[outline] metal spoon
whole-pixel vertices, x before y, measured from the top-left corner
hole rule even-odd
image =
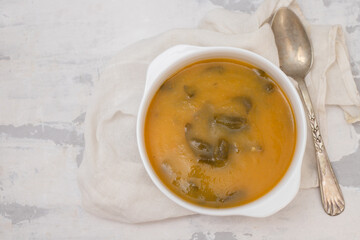
[[[309,123],[311,127],[315,147],[318,171],[320,189],[323,206],[326,213],[334,217],[344,211],[345,205],[343,196],[330,162],[321,136],[320,131],[307,88],[304,79],[312,66],[313,56],[311,45],[305,30],[299,19],[294,12],[287,8],[280,8],[275,14],[271,24],[279,54],[280,64],[280,68],[289,76],[295,79],[298,83],[299,88],[308,113]]]

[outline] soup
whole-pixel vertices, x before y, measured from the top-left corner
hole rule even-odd
[[[279,182],[286,172],[290,164],[294,153],[296,140],[296,126],[292,109],[287,98],[275,81],[263,71],[246,63],[228,59],[213,59],[194,63],[184,68],[167,79],[154,96],[149,106],[145,122],[145,144],[149,160],[157,175],[170,190],[186,201],[206,207],[223,208],[238,206],[254,201],[267,193]]]

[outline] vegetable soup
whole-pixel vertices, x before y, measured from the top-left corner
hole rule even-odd
[[[294,115],[288,99],[274,80],[262,70],[243,62],[227,59],[212,59],[194,63],[182,69],[167,79],[154,96],[148,109],[145,125],[145,144],[149,159],[156,173],[165,185],[175,194],[189,202],[203,206],[217,208],[224,208],[242,205],[255,200],[269,192],[283,177],[291,163],[295,148],[296,140],[296,129]]]

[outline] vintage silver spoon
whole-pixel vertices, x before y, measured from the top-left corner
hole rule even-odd
[[[319,126],[314,112],[312,104],[304,79],[312,66],[313,58],[313,54],[311,44],[304,28],[296,14],[287,8],[281,8],[275,13],[271,24],[279,54],[280,68],[289,76],[295,79],[298,83],[299,88],[308,113],[309,123],[311,127],[315,147],[321,196],[324,209],[328,215],[335,216],[343,212],[345,205],[344,199],[342,193],[328,157],[320,132]]]

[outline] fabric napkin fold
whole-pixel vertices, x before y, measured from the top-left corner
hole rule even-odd
[[[342,144],[357,144],[358,137],[354,137],[351,123],[360,120],[360,98],[351,73],[348,54],[341,26],[317,26],[308,24],[294,0],[268,0],[263,3],[253,15],[219,9],[215,9],[207,14],[196,29],[182,29],[172,30],[152,38],[140,41],[122,50],[109,64],[100,76],[100,80],[95,85],[93,95],[89,103],[85,121],[85,145],[84,158],[81,164],[78,177],[83,206],[89,212],[104,218],[130,223],[151,221],[193,214],[193,213],[175,204],[159,191],[151,181],[142,164],[136,144],[136,120],[138,108],[143,94],[147,66],[156,56],[168,48],[178,44],[187,44],[201,46],[229,46],[247,49],[263,56],[275,64],[279,65],[278,55],[271,27],[267,22],[279,7],[288,6],[301,18],[310,36],[314,51],[314,64],[306,80],[320,124],[326,147],[328,135],[335,136],[338,131],[347,130],[349,135],[342,135]],[[317,187],[317,173],[310,131],[302,169],[302,188]],[[332,132],[328,129],[327,108],[330,104],[342,108],[337,113],[343,114],[348,123],[342,122],[337,130]],[[350,153],[348,148],[336,152],[341,156]]]

